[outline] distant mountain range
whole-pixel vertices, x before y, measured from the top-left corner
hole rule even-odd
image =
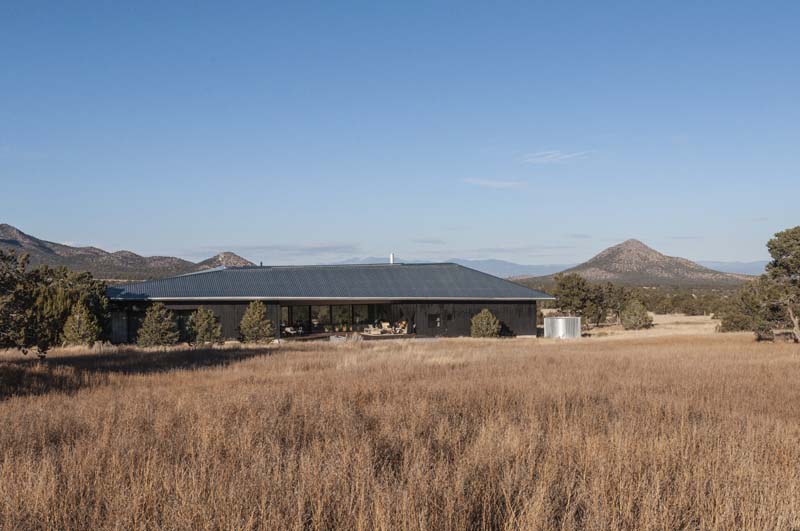
[[[583,264],[525,265],[497,259],[476,260],[455,258],[446,260],[500,277],[522,279],[532,281],[551,282],[553,274],[563,271],[577,272],[594,281],[609,281],[633,285],[734,285],[749,276],[763,273],[766,262],[692,262],[682,258],[668,257],[635,240],[629,240],[604,251]],[[43,240],[27,234],[9,224],[0,224],[0,249],[29,254],[32,265],[64,266],[74,270],[89,271],[98,278],[112,280],[142,280],[184,274],[222,266],[249,266],[253,263],[231,252],[224,252],[198,263],[174,257],[162,256],[145,257],[129,251],[108,252],[95,247],[75,247]],[[376,257],[353,258],[336,263],[341,264],[386,263],[389,257]],[[424,261],[396,258],[396,262],[418,263]]]
[[[753,277],[745,275],[717,271],[683,258],[667,256],[634,239],[630,239],[617,245],[608,248],[582,264],[566,269],[563,273],[575,273],[593,282],[612,282],[616,284],[636,286],[722,287],[734,286]],[[535,278],[524,278],[530,282],[541,281],[544,285],[553,280],[553,275]]]
[[[573,265],[556,264],[548,265],[525,265],[497,259],[475,260],[456,258],[452,258],[443,261],[458,264],[503,278],[527,276],[541,276],[559,272]],[[362,264],[373,264],[388,263],[388,257],[378,257],[353,258],[337,262],[331,265]],[[396,257],[395,261],[399,263],[423,263],[428,261],[424,260],[404,259]]]
[[[475,260],[456,258],[452,258],[444,261],[455,263],[504,278],[519,278],[547,276],[576,267],[578,264],[564,264],[526,265],[503,260],[492,259],[482,260]],[[699,261],[694,264],[719,272],[746,275],[759,275],[764,273],[768,261],[740,262],[708,261]],[[353,258],[335,263],[337,264],[354,264],[387,263],[388,257],[374,257]],[[422,260],[411,260],[396,258],[397,262],[415,263],[426,262]]]
[[[113,280],[139,280],[171,276],[194,272],[221,266],[236,266],[253,265],[251,262],[233,253],[225,252],[198,263],[194,263],[180,258],[162,256],[144,257],[129,251],[108,252],[95,247],[74,247],[47,241],[31,236],[8,224],[0,224],[0,249],[15,251],[19,254],[24,253],[28,254],[32,265],[64,266],[72,270],[89,271],[97,278]]]
[[[710,269],[728,273],[733,273],[758,276],[764,273],[769,262],[765,260],[764,261],[742,262],[699,261],[697,263]]]

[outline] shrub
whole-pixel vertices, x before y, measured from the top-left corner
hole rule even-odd
[[[241,337],[244,342],[257,343],[267,343],[273,340],[274,332],[272,323],[267,317],[266,306],[261,301],[253,301],[249,305],[243,316],[240,325],[240,329]]]
[[[652,318],[645,307],[640,301],[634,299],[627,303],[620,316],[623,327],[627,330],[637,330],[651,327],[653,322]]]
[[[213,311],[205,308],[201,306],[190,316],[188,324],[188,337],[190,342],[196,344],[205,344],[222,343],[222,328]]]
[[[80,303],[75,305],[67,318],[63,328],[63,333],[64,343],[68,345],[86,345],[90,347],[97,341],[101,331],[101,329],[96,319],[84,304]]]
[[[500,335],[501,327],[500,321],[487,309],[483,309],[471,319],[471,336],[478,338],[497,337]]]
[[[177,344],[179,337],[179,331],[172,312],[168,310],[162,303],[155,303],[148,308],[138,334],[137,344],[142,347],[164,346]]]

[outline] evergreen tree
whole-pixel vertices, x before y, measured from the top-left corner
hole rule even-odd
[[[77,303],[73,308],[64,325],[63,332],[64,343],[68,345],[84,345],[91,347],[98,340],[101,330],[95,318],[83,303]]]
[[[779,303],[786,313],[791,327],[794,341],[800,343],[800,226],[777,233],[767,244],[772,260],[768,265],[766,275],[774,295],[772,300]]]
[[[584,309],[589,298],[589,286],[586,280],[578,274],[572,273],[563,273],[555,276],[555,280],[556,284],[552,294],[557,298],[556,304],[560,310],[570,315],[582,315]]]
[[[143,321],[138,333],[137,344],[142,347],[165,346],[177,344],[179,337],[179,331],[173,313],[166,308],[162,303],[158,302],[151,305],[147,310]]]
[[[222,332],[222,328],[213,311],[205,308],[201,306],[190,316],[188,324],[188,334],[190,342],[199,345],[208,344],[221,343]]]
[[[471,336],[475,338],[492,338],[500,336],[501,326],[500,321],[487,309],[483,309],[471,319]]]
[[[13,253],[0,252],[0,348],[20,348],[24,353],[34,348],[42,358],[51,347],[62,343],[64,326],[74,306],[79,303],[83,304],[97,321],[104,324],[108,323],[107,302],[104,283],[93,279],[91,274],[73,272],[63,268],[51,268],[44,265],[28,271],[28,257],[18,257]]]
[[[27,337],[25,331],[28,326],[30,318],[30,310],[33,306],[33,290],[30,285],[30,279],[26,271],[28,260],[27,255],[19,256],[12,251],[7,253],[0,249],[0,348],[19,348],[25,350],[34,346],[26,342]]]
[[[621,314],[621,320],[623,327],[627,330],[636,330],[652,327],[653,320],[642,303],[635,299],[628,302]]]
[[[243,316],[240,325],[240,329],[241,337],[244,342],[261,343],[267,343],[273,340],[274,332],[272,323],[267,317],[266,306],[260,301],[253,301],[249,305]]]

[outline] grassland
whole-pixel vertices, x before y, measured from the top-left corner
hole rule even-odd
[[[130,351],[56,354],[46,368],[12,355],[0,356],[0,374],[6,389],[0,395],[0,527],[7,529],[720,529],[800,529],[800,350],[792,344],[756,344],[749,335],[705,335],[588,339],[565,343],[531,339],[418,341],[288,345],[269,349],[155,353]]]

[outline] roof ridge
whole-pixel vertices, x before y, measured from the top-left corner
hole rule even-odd
[[[395,262],[394,264],[388,263],[375,263],[363,264],[359,263],[349,264],[310,264],[306,265],[300,264],[255,265],[249,266],[231,266],[223,267],[227,270],[257,269],[298,268],[341,268],[364,267],[383,267],[406,266],[422,266],[445,265],[459,265],[454,262],[419,262],[409,263]]]

